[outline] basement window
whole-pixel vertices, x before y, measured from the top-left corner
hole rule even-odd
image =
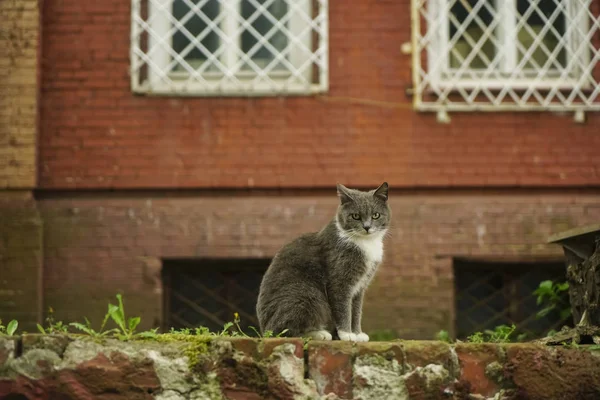
[[[248,334],[254,333],[247,328],[252,325],[258,329],[258,323],[255,309],[260,285],[263,275],[270,263],[271,259],[168,259],[163,261],[164,308],[165,316],[163,329],[167,330],[171,328],[193,328],[201,326],[207,327],[212,331],[221,331],[225,323],[233,321],[234,313],[238,313],[241,320],[240,326]]]
[[[493,329],[498,326],[516,324],[516,334],[526,334],[526,340],[544,336],[551,330],[558,330],[565,325],[572,325],[571,317],[561,318],[559,311],[554,311],[542,318],[536,316],[542,307],[536,303],[536,297],[533,293],[542,281],[549,280],[556,282],[564,282],[566,273],[564,262],[495,262],[464,260],[454,260],[455,298],[455,332],[458,339],[464,340],[473,333]],[[564,291],[563,304],[569,306],[568,293]]]

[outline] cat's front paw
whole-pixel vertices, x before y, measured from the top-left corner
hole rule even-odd
[[[356,334],[356,341],[359,342],[368,342],[369,340],[369,336],[365,333],[361,332],[361,333]]]
[[[338,330],[338,335],[341,341],[349,341],[356,342],[357,340],[357,335],[351,332],[344,331]]]

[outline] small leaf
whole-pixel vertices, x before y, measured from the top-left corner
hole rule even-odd
[[[118,312],[119,310],[118,306],[112,305],[114,304],[109,304],[108,307],[108,314],[111,315],[112,315]]]
[[[111,319],[125,332],[126,330],[125,322],[122,315],[121,311],[118,306],[117,306],[110,304],[109,307],[109,311]]]
[[[119,330],[115,328],[101,332],[96,332],[99,334],[97,335],[103,337],[106,336],[116,334],[120,333],[119,332]]]
[[[230,328],[234,325],[233,322],[228,322],[224,324],[223,329],[220,334],[223,335],[225,335]]]
[[[195,328],[195,335],[202,336],[209,335],[210,333],[210,329],[206,327],[202,326]]]
[[[87,326],[83,324],[75,322],[71,323],[68,325],[72,326],[77,329],[82,331],[91,336],[96,336],[96,332],[91,329]]]
[[[18,322],[15,320],[11,320],[8,324],[6,328],[6,331],[9,336],[13,336],[16,331],[18,327]]]
[[[286,329],[282,330],[278,335],[277,333],[277,337],[280,337],[289,331],[289,329]]]
[[[132,317],[134,318],[130,318],[128,322],[129,327],[129,331],[132,333],[134,332],[136,328],[139,324],[141,322],[141,318],[139,317]]]
[[[541,289],[546,292],[548,292],[552,291],[553,282],[550,280],[544,280],[546,281],[542,281],[539,285],[539,289]]]
[[[39,324],[36,324],[37,326],[38,331],[43,334],[46,334],[46,332],[44,328]]]
[[[110,305],[109,303],[107,312],[105,315],[100,328],[99,332],[102,332],[104,329],[106,324],[110,318],[111,316],[111,303]]]
[[[563,282],[565,283],[557,284],[557,291],[561,291],[559,292],[565,291],[569,289],[569,283],[567,282]]]
[[[544,298],[544,296],[543,295],[539,295],[538,294],[536,302],[538,306],[539,305],[543,302]]]

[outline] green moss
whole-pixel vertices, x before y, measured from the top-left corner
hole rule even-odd
[[[183,353],[188,359],[188,365],[191,371],[194,371],[201,363],[205,358],[208,353],[209,347],[214,337],[207,335],[193,335],[175,332],[173,333],[169,333],[159,334],[154,337],[146,338],[142,339],[145,341],[153,341],[161,343],[185,343]]]

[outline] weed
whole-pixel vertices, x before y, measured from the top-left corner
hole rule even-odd
[[[54,312],[53,308],[49,306],[48,313],[46,320],[46,328],[39,324],[37,324],[38,331],[43,334],[68,333],[68,326],[61,321],[55,321],[53,316]]]
[[[105,325],[110,317],[110,313],[107,313],[104,318],[101,326],[99,331],[95,331],[91,326],[90,321],[84,316],[85,324],[75,322],[68,324],[71,326],[93,337],[99,338],[102,337],[117,333],[119,331],[116,329],[104,330]]]
[[[140,316],[126,317],[123,299],[121,294],[116,294],[117,304],[108,303],[108,308],[98,331],[93,328],[88,318],[84,318],[84,322],[73,322],[65,324],[61,321],[56,321],[54,317],[54,310],[50,306],[46,320],[46,327],[37,324],[38,331],[42,334],[69,333],[69,328],[73,328],[95,338],[115,337],[120,340],[155,338],[167,340],[180,339],[178,340],[213,337],[250,337],[240,326],[241,321],[238,313],[234,313],[234,321],[227,322],[220,331],[212,332],[206,327],[186,328],[178,330],[172,329],[166,334],[159,335],[157,328],[142,332],[136,332],[141,320]],[[287,329],[277,334],[271,331],[265,331],[262,335],[257,328],[250,325],[249,329],[253,331],[256,336],[262,338],[281,337],[288,331]],[[13,320],[6,327],[0,322],[0,335],[12,335],[16,332],[18,325],[17,321]],[[109,321],[115,322],[116,328],[106,330],[106,326]]]
[[[452,341],[448,332],[449,331],[444,330],[440,330],[435,336],[436,340],[442,341],[444,342],[451,343]]]
[[[15,333],[18,327],[18,321],[16,320],[11,320],[6,327],[2,324],[2,320],[0,320],[0,336],[13,336]]]
[[[567,319],[571,314],[571,307],[567,300],[565,300],[564,292],[568,291],[569,287],[568,282],[559,283],[555,283],[550,280],[540,282],[538,288],[532,293],[537,296],[537,305],[547,304],[537,314],[537,318],[542,318],[549,314],[552,310],[558,310],[561,320]]]
[[[277,338],[281,337],[290,330],[289,329],[285,329],[277,334],[276,334],[271,330],[266,330],[261,334],[257,328],[253,326],[248,326],[248,328],[254,332],[257,337],[262,338],[272,338],[277,337]],[[239,324],[240,320],[239,315],[236,311],[234,314],[234,324],[240,333],[244,336],[249,337],[241,328]]]
[[[485,341],[484,334],[481,332],[476,332],[471,335],[467,337],[467,341],[473,343],[484,343]]]
[[[511,341],[510,338],[514,332],[516,327],[513,323],[511,326],[503,325],[498,326],[492,330],[486,330],[483,332],[476,332],[468,337],[466,341],[473,343],[506,343]],[[519,337],[523,337],[520,334]]]
[[[116,324],[121,331],[115,335],[122,340],[129,340],[135,337],[155,337],[157,334],[157,329],[139,333],[136,333],[136,329],[141,321],[141,317],[134,317],[126,318],[122,296],[121,294],[117,294],[116,297],[118,301],[118,305],[109,304],[107,314]]]

